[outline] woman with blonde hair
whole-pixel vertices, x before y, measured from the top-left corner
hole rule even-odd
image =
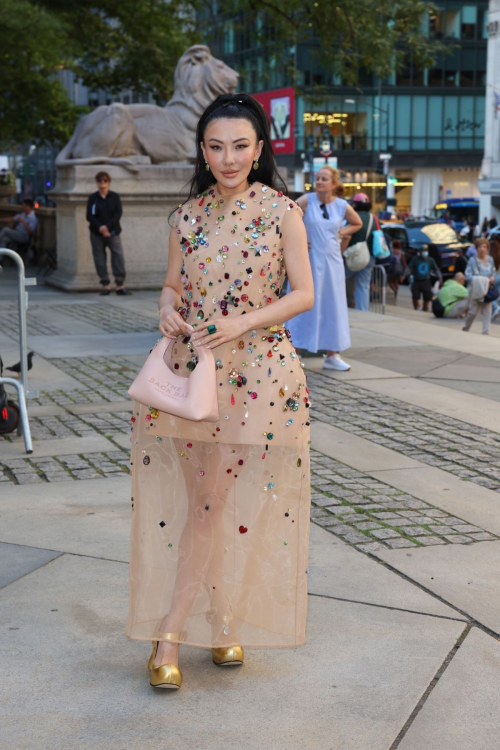
[[[366,241],[370,254],[370,260],[367,266],[358,271],[352,271],[346,268],[346,279],[354,279],[354,298],[355,308],[364,311],[369,311],[370,295],[370,289],[372,270],[375,264],[375,258],[373,255],[373,231],[380,229],[380,225],[376,216],[371,212],[372,206],[369,196],[364,193],[357,193],[352,200],[352,207],[361,221],[361,226],[357,232],[350,238],[349,247],[360,242]]]
[[[342,371],[350,370],[350,366],[340,357],[340,352],[350,347],[350,337],[345,282],[345,273],[341,247],[342,240],[347,239],[363,225],[360,218],[342,197],[344,190],[338,171],[325,165],[316,173],[315,192],[301,196],[297,201],[304,213],[304,223],[307,231],[309,254],[314,282],[315,300],[313,308],[288,322],[294,346],[315,353],[321,350],[326,350],[323,368]]]

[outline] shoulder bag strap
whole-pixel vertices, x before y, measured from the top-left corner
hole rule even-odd
[[[374,216],[371,212],[370,215],[370,217],[368,227],[366,236],[365,241],[368,240],[369,237],[372,231],[373,222]]]

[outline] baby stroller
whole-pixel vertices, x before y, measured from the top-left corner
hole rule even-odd
[[[18,426],[20,415],[19,408],[13,401],[9,400],[3,384],[0,382],[0,434],[4,434],[15,431]],[[0,379],[3,374],[3,362],[0,356]]]

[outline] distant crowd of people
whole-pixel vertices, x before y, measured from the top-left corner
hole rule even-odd
[[[500,294],[500,243],[494,240],[490,241],[483,237],[476,239],[465,255],[461,257],[455,265],[456,272],[453,278],[444,282],[433,303],[433,310],[436,317],[459,318],[465,318],[463,330],[469,331],[474,320],[479,313],[482,317],[482,334],[488,334],[491,320],[500,315],[500,306],[498,302]]]

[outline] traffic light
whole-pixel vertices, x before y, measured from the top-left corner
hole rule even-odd
[[[384,174],[384,164],[383,160],[379,160],[376,162],[375,171],[378,174]]]

